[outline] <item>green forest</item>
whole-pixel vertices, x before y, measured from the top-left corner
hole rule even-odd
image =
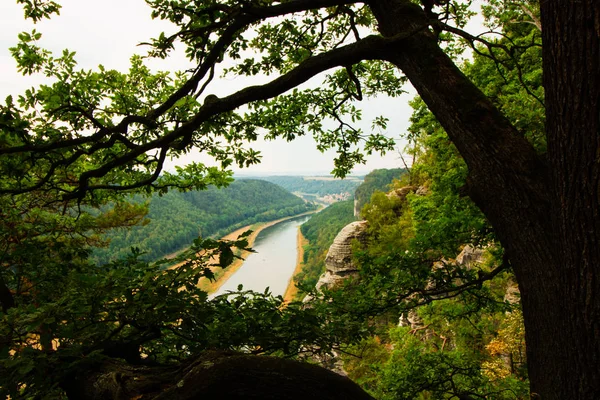
[[[387,192],[394,179],[398,179],[405,171],[404,169],[378,169],[371,172],[364,177],[364,182],[360,184],[355,191],[354,196],[356,202],[355,207],[359,212],[367,202],[368,203],[371,197],[376,191]]]
[[[316,209],[316,206],[308,203],[275,185],[265,181],[245,179],[233,182],[228,186],[220,189],[212,187],[202,191],[179,192],[173,191],[161,196],[156,195],[146,202],[143,198],[137,199],[148,204],[148,213],[143,224],[126,229],[114,230],[102,237],[109,242],[108,246],[95,249],[92,257],[93,261],[100,264],[126,257],[131,251],[131,247],[135,247],[143,254],[142,259],[153,261],[189,246],[191,242],[199,236],[206,237],[220,237],[241,227],[259,222],[270,221]]]
[[[107,66],[80,66],[77,54],[61,43],[62,52],[46,41],[72,5],[68,0],[15,0],[32,29],[15,34],[8,49],[15,69],[32,83],[0,104],[0,397],[15,399],[265,399],[592,400],[600,398],[600,348],[598,341],[600,306],[600,99],[600,2],[593,0],[563,1],[515,0],[389,0],[367,1],[317,0],[209,0],[145,0],[151,19],[158,20],[165,31],[144,39],[126,69],[107,65],[118,52],[96,54]],[[352,266],[359,270],[330,287],[314,288],[327,248],[341,227],[355,219],[352,201],[336,203],[318,213],[300,229],[309,241],[304,254],[305,268],[297,279],[308,296],[306,302],[242,290],[213,298],[197,286],[202,278],[214,279],[215,268],[228,268],[242,251],[249,251],[249,230],[233,240],[217,240],[225,230],[314,208],[272,183],[231,179],[237,171],[270,160],[261,151],[261,140],[287,142],[293,153],[299,136],[311,136],[318,151],[331,155],[331,174],[342,179],[371,157],[400,150],[412,163],[394,171],[374,170],[356,190],[365,235],[351,244]],[[406,93],[414,89],[409,127],[400,130],[385,112],[400,115]],[[181,71],[159,71],[155,65],[185,57]],[[94,41],[73,27],[72,39]],[[180,249],[170,260],[159,258]],[[106,6],[98,2],[94,17]]]

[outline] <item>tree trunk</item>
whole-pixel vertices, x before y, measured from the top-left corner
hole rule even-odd
[[[581,8],[579,15],[561,10],[553,13],[557,22],[549,23],[545,15],[545,54],[552,51],[552,58],[563,62],[544,63],[547,93],[557,90],[548,82],[550,73],[564,93],[548,93],[548,137],[551,165],[546,165],[530,145],[478,89],[458,69],[439,47],[434,36],[426,26],[427,20],[423,11],[408,0],[383,0],[370,2],[382,35],[389,37],[408,32],[416,32],[387,54],[386,59],[402,70],[449,135],[468,165],[469,173],[467,182],[469,195],[489,219],[506,251],[514,270],[521,293],[526,332],[528,364],[532,393],[544,399],[600,399],[600,347],[599,343],[600,295],[598,264],[600,260],[598,185],[598,100],[600,95],[598,61],[598,36],[600,31],[599,2],[588,0],[577,2],[542,2],[559,4],[565,8]],[[572,34],[579,47],[564,39],[567,30],[585,29],[587,36]],[[571,60],[575,51],[582,57],[580,63]],[[555,39],[547,33],[559,24]],[[574,79],[572,70],[581,71]],[[590,80],[588,89],[581,85]],[[583,90],[587,95],[579,102]],[[564,115],[574,113],[565,121]]]
[[[373,400],[370,396],[351,380],[318,366],[275,357],[257,356],[228,352],[206,352],[194,360],[183,365],[168,367],[151,367],[110,361],[98,366],[94,369],[86,369],[79,375],[71,376],[64,380],[62,386],[70,399],[116,399],[160,400],[173,399],[184,400],[207,399],[306,400],[335,400],[340,399]]]
[[[559,280],[552,284],[563,289],[564,312],[563,337],[565,374],[569,377],[561,380],[560,385],[564,386],[563,398],[600,399],[600,152],[600,2],[596,0],[552,1],[541,2],[543,33],[543,62],[547,125],[548,157],[551,167],[551,189],[555,196],[555,206],[552,214],[553,228],[558,235],[557,260],[561,267]]]

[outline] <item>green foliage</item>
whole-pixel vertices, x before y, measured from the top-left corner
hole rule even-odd
[[[126,259],[100,267],[80,261],[79,268],[66,269],[45,286],[33,288],[16,298],[18,305],[2,315],[0,330],[2,356],[0,360],[0,394],[14,398],[46,397],[51,393],[60,393],[56,384],[65,380],[78,369],[90,367],[109,357],[121,358],[131,363],[153,363],[172,364],[205,349],[256,349],[262,353],[281,352],[288,355],[297,353],[302,347],[311,346],[327,349],[326,332],[314,329],[323,325],[326,315],[313,310],[304,310],[295,303],[283,309],[281,297],[275,298],[266,292],[262,294],[247,292],[218,297],[211,301],[195,286],[200,278],[212,274],[205,267],[215,254],[232,254],[231,247],[245,248],[248,242],[242,236],[238,241],[224,242],[198,240],[179,260],[188,260],[179,268],[163,270],[162,263],[150,264],[140,261],[136,252]],[[220,257],[220,266],[224,267],[231,257]],[[295,341],[288,340],[294,335]]]
[[[349,373],[376,397],[384,399],[435,399],[468,398],[523,399],[529,397],[524,352],[524,334],[520,310],[505,301],[505,296],[514,289],[514,279],[509,272],[496,275],[494,280],[483,279],[492,271],[503,271],[506,262],[492,230],[482,213],[464,193],[468,168],[439,124],[419,98],[412,102],[414,111],[408,132],[409,148],[415,159],[409,174],[394,184],[396,188],[409,185],[421,187],[420,194],[408,194],[404,200],[375,193],[361,214],[369,221],[368,242],[356,255],[361,269],[360,284],[350,283],[339,293],[328,293],[335,302],[343,302],[358,313],[387,316],[378,322],[377,335],[351,348],[351,352],[359,357],[345,357]],[[504,35],[480,47],[473,60],[464,66],[465,73],[484,91],[540,153],[545,151],[543,93],[541,82],[541,57],[535,2],[522,6],[512,3],[489,1],[485,10],[487,18],[505,27]],[[483,264],[464,268],[453,260],[467,242],[488,249]],[[408,327],[391,327],[389,320],[399,319]]]
[[[226,60],[234,64],[225,73],[254,75],[258,72],[279,75],[304,67],[303,61],[328,49],[337,49],[358,27],[373,28],[373,18],[368,7],[359,5],[304,10],[302,5],[292,5],[290,10],[271,2],[203,2],[153,0],[146,2],[153,8],[152,17],[170,21],[180,30],[171,35],[162,33],[148,44],[150,57],[167,57],[181,41],[189,59],[198,64],[197,68],[182,72],[151,72],[140,55],[132,57],[129,72],[109,70],[100,65],[92,71],[78,68],[74,53],[68,50],[57,56],[38,46],[41,32],[22,33],[11,52],[22,74],[42,74],[53,83],[30,89],[15,99],[10,96],[0,108],[0,143],[11,151],[3,152],[0,172],[4,177],[0,193],[15,194],[43,190],[63,199],[101,204],[116,191],[165,192],[167,188],[204,189],[211,185],[222,186],[228,181],[230,165],[248,166],[260,161],[260,154],[251,147],[262,127],[268,139],[280,137],[291,140],[297,136],[312,133],[320,150],[335,149],[338,155],[332,167],[337,176],[345,176],[355,164],[365,162],[364,154],[393,150],[394,141],[380,132],[364,132],[355,123],[363,118],[356,101],[382,93],[392,96],[401,95],[404,78],[393,68],[386,67],[378,60],[364,61],[332,71],[318,88],[295,89],[285,95],[289,85],[280,79],[268,90],[258,87],[242,90],[224,99],[209,94],[216,64]],[[186,154],[195,147],[216,161],[216,168],[193,162],[172,175],[163,171],[165,160]],[[59,11],[57,2],[21,0],[27,17],[37,21]],[[268,18],[295,13],[303,15],[273,23]],[[385,128],[387,119],[379,115],[373,122],[374,127]],[[307,78],[335,65],[323,65],[307,72]],[[255,51],[255,56],[247,57],[249,50]],[[248,104],[241,112],[239,106]]]
[[[493,102],[495,106],[507,116],[515,128],[521,132],[534,146],[539,153],[546,152],[544,90],[542,84],[542,66],[541,29],[535,24],[539,24],[539,4],[535,1],[526,1],[521,4],[495,1],[490,1],[485,9],[491,24],[503,24],[503,35],[489,46],[478,47],[479,56],[465,66],[465,72],[471,79]]]
[[[224,189],[212,188],[203,191],[181,192],[171,192],[161,196],[153,196],[149,202],[149,211],[147,216],[150,222],[142,226],[137,226],[126,230],[114,231],[104,237],[111,242],[108,247],[95,249],[93,260],[101,264],[124,257],[129,253],[132,246],[136,247],[143,253],[142,260],[155,260],[188,246],[195,237],[220,237],[238,228],[258,222],[269,221],[313,210],[314,206],[270,183],[257,180],[244,179],[234,182]]]
[[[497,343],[502,339],[497,338],[498,327],[520,315],[518,309],[508,315],[488,307],[466,311],[464,305],[454,300],[445,300],[422,309],[411,317],[414,322],[416,317],[420,321],[412,326],[391,328],[383,344],[378,342],[367,344],[366,362],[377,360],[375,368],[358,376],[375,396],[382,399],[444,399],[465,397],[469,398],[524,399],[529,397],[526,378],[517,357],[513,358],[507,350]],[[511,330],[511,340],[522,345],[524,338],[522,331]],[[348,362],[361,366],[365,362],[359,362],[355,359]],[[522,321],[516,323],[522,330]],[[504,285],[496,285],[499,290]],[[496,293],[502,295],[502,290]]]
[[[356,209],[361,210],[364,205],[370,200],[372,194],[376,191],[381,191],[386,192],[393,180],[400,178],[404,171],[403,169],[376,169],[366,175],[362,184],[355,190]]]
[[[23,5],[24,12],[25,18],[31,18],[34,22],[38,22],[44,18],[50,18],[53,13],[59,15],[61,6],[57,2],[53,1],[33,0],[17,0],[17,3]]]
[[[408,196],[413,218],[416,222],[415,240],[421,249],[438,249],[443,256],[454,257],[459,246],[465,243],[484,244],[493,239],[490,228],[481,212],[470,199],[461,193],[466,182],[467,168],[464,162],[442,128],[425,106],[421,100],[417,99],[412,103],[415,111],[411,120],[410,134],[417,138],[414,150],[421,154],[410,172],[414,183],[426,185],[431,192],[426,196]]]
[[[353,125],[363,117],[354,101],[383,92],[395,96],[402,94],[401,75],[393,68],[382,68],[382,61],[367,61],[332,72],[318,89],[302,89],[283,94],[288,88],[276,85],[274,91],[252,88],[222,99],[209,95],[216,65],[226,59],[239,61],[227,73],[287,73],[312,55],[341,46],[350,31],[347,24],[368,28],[374,23],[367,6],[349,6],[342,9],[298,10],[304,16],[279,25],[261,21],[274,6],[276,17],[279,4],[271,2],[199,2],[150,0],[154,16],[176,23],[180,31],[151,40],[149,56],[166,57],[180,41],[197,68],[182,72],[152,72],[141,56],[132,57],[128,72],[109,70],[102,66],[87,71],[78,67],[74,53],[66,49],[58,56],[38,45],[42,37],[38,31],[21,34],[11,53],[21,74],[40,74],[50,82],[5,100],[0,107],[0,201],[2,205],[0,279],[2,309],[0,329],[0,394],[14,398],[61,397],[60,385],[76,371],[90,369],[107,358],[122,358],[131,363],[153,363],[166,365],[182,361],[209,347],[292,355],[310,348],[326,352],[339,342],[353,343],[368,332],[361,320],[331,313],[325,304],[306,309],[295,303],[283,308],[281,299],[265,294],[240,293],[239,297],[219,297],[210,301],[195,285],[201,277],[213,277],[209,266],[225,267],[237,256],[232,247],[247,247],[246,240],[222,243],[200,238],[175,261],[189,260],[176,269],[165,269],[167,262],[150,263],[146,260],[177,249],[201,233],[204,237],[243,224],[278,218],[309,209],[301,200],[284,196],[279,190],[249,181],[236,183],[225,198],[212,189],[205,192],[167,193],[169,187],[181,190],[220,188],[231,183],[231,165],[246,166],[259,162],[261,155],[250,146],[265,130],[267,138],[281,137],[290,140],[302,134],[313,133],[321,150],[334,149],[339,153],[333,171],[341,177],[365,159],[360,147],[367,153],[390,150],[394,142],[378,132],[370,134]],[[189,153],[193,148],[214,159],[216,168],[194,162],[171,173],[163,171],[165,161]],[[60,11],[57,2],[21,0],[27,17],[38,21]],[[91,248],[103,245],[110,238],[114,258],[96,253],[106,264],[90,256]],[[146,214],[154,222],[131,230],[107,233],[112,228],[126,228],[141,222]],[[302,29],[304,48],[298,48],[293,35]],[[235,198],[235,185],[249,187],[242,198]],[[372,125],[383,130],[386,118],[378,117]],[[260,50],[254,59],[245,58],[247,49]],[[145,202],[141,196],[164,195]],[[334,128],[325,127],[324,118],[334,122]],[[124,201],[135,194],[133,205]]]

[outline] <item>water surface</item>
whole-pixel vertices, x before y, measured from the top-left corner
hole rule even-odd
[[[239,270],[224,283],[214,295],[222,294],[228,291],[236,291],[239,284],[243,284],[244,290],[251,290],[263,292],[267,286],[274,295],[283,295],[296,266],[297,254],[297,239],[298,227],[312,216],[308,215],[287,220],[266,228],[259,233],[252,247],[257,252],[248,255]]]

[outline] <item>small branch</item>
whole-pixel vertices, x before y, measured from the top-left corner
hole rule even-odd
[[[544,101],[529,89],[528,85],[524,82],[523,77],[522,68],[514,54],[514,49],[525,49],[534,46],[541,46],[533,41],[530,46],[519,46],[514,44],[511,39],[500,33],[496,32],[488,32],[475,36],[461,29],[451,26],[439,21],[434,21],[433,24],[439,26],[444,30],[460,36],[469,42],[471,47],[479,55],[492,59],[496,64],[498,71],[504,80],[508,83],[501,70],[499,70],[498,65],[505,65],[493,54],[493,49],[496,48],[503,50],[514,63],[521,86],[525,89],[526,93],[532,97],[543,107],[545,107]],[[512,48],[499,43],[494,43],[487,40],[483,39],[483,35],[488,33],[492,33],[503,36],[512,43]],[[475,47],[475,42],[479,42],[487,47],[489,54],[482,53]]]
[[[522,21],[524,22],[533,24],[540,32],[542,31],[542,27],[541,20],[527,7],[523,4],[522,3],[521,8],[532,20],[531,22],[529,21]]]
[[[345,68],[350,78],[354,84],[356,88],[357,92],[356,94],[351,92],[349,93],[357,100],[361,102],[363,98],[361,86],[360,82],[352,70],[352,66],[346,66]]]

